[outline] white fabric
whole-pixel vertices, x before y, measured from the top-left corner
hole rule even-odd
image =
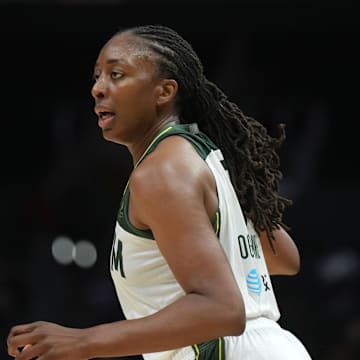
[[[225,344],[226,360],[312,360],[303,344],[290,332],[282,328],[275,322],[266,318],[257,318],[259,319],[249,320],[247,323],[245,332],[239,337],[225,337]]]

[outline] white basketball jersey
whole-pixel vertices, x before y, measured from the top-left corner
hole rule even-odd
[[[203,134],[196,131],[196,124],[178,125],[170,127],[164,131],[153,141],[145,155],[149,154],[163,138],[173,135],[182,136],[191,142],[209,167],[216,181],[219,205],[214,229],[225,252],[243,297],[247,319],[264,317],[277,321],[280,316],[258,235],[250,221],[246,222],[228,173],[224,166],[224,161],[221,151]],[[110,268],[115,287],[123,312],[127,319],[139,318],[153,314],[185,295],[183,290],[176,280],[166,261],[159,250],[156,241],[153,237],[151,231],[142,231],[134,227],[130,222],[127,215],[129,198],[129,193],[126,187],[122,200],[115,229],[115,234],[111,253]],[[195,359],[219,359],[209,354],[209,347],[220,348],[222,339],[217,339],[212,342],[190,346],[185,348],[149,354],[143,354],[144,360]]]

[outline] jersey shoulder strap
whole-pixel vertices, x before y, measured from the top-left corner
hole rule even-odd
[[[208,155],[212,150],[216,150],[217,148],[213,142],[203,133],[198,128],[197,123],[192,123],[190,124],[178,124],[170,126],[159,133],[150,144],[138,162],[137,166],[152,152],[156,149],[156,147],[164,138],[175,135],[181,136],[187,139],[194,147],[200,156],[205,160]],[[149,239],[154,239],[153,233],[149,230],[142,230],[133,226],[128,216],[129,202],[130,193],[128,186],[126,186],[121,201],[119,210],[117,216],[117,221],[122,228],[131,233],[138,236]],[[213,225],[215,229],[216,226],[216,222],[214,218]]]
[[[138,163],[139,164],[152,152],[153,152],[159,143],[165,138],[174,135],[182,136],[192,143],[195,148],[201,157],[204,159],[206,158],[210,151],[218,149],[217,147],[213,142],[207,135],[200,131],[196,123],[191,123],[189,124],[178,124],[170,126],[158,134],[153,141],[146,150],[141,158]]]

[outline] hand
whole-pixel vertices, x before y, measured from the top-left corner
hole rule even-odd
[[[85,330],[80,329],[68,328],[52,323],[40,321],[33,323],[15,326],[11,329],[7,339],[8,351],[9,355],[14,357],[18,360],[30,360],[36,358],[39,360],[86,360],[89,358],[84,355],[86,347],[85,340]],[[23,348],[22,352],[19,349]]]

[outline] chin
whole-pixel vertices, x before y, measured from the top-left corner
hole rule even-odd
[[[102,129],[103,138],[108,141],[114,141],[113,136],[111,134],[111,129]]]
[[[124,143],[119,138],[119,137],[114,136],[114,133],[110,130],[112,129],[104,129],[102,130],[103,138],[106,140],[114,143],[123,145]]]

